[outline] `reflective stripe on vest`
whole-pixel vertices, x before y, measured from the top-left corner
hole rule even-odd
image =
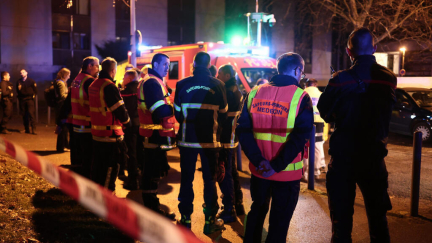
[[[220,142],[218,140],[217,142],[217,137],[218,121],[217,123],[219,107],[220,106],[216,105],[196,103],[184,103],[180,105],[183,112],[183,117],[184,117],[182,125],[182,137],[181,141],[177,141],[179,146],[194,148],[216,148],[221,146]],[[214,121],[213,128],[213,142],[209,143],[195,143],[187,142],[186,139],[186,122],[188,114],[187,109],[213,110],[213,117]]]
[[[71,102],[71,113],[69,119],[68,117],[68,122],[74,125],[81,126],[86,126],[90,125],[89,103],[88,96],[85,95],[84,89],[84,85],[87,81],[93,77],[88,74],[84,73],[80,73],[75,79],[72,83],[70,88]]]

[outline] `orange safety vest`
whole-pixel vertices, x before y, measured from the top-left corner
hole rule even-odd
[[[144,137],[144,144],[143,142],[145,148],[155,148],[159,147],[165,150],[171,149],[175,147],[175,139],[170,139],[175,137],[175,131],[173,127],[168,129],[163,127],[162,124],[154,124],[152,117],[152,113],[159,107],[163,105],[168,105],[173,107],[170,99],[168,90],[162,80],[152,74],[148,74],[140,83],[138,87],[138,111],[140,124],[139,131],[140,135]],[[151,78],[156,79],[160,85],[164,96],[164,100],[160,100],[154,103],[152,107],[148,108],[145,103],[144,88],[144,83]],[[156,129],[161,137],[164,137],[168,138],[164,144],[153,144],[149,142],[149,138],[153,135],[153,133]],[[174,120],[174,115],[169,118]]]
[[[88,96],[84,90],[84,84],[89,78],[93,78],[91,75],[83,73],[79,73],[72,83],[70,88],[71,96],[71,112],[68,117],[68,123],[75,125],[74,128],[74,132],[83,133],[91,133],[90,126],[90,121],[89,100]]]
[[[264,158],[269,161],[273,160],[279,153],[282,147],[287,140],[290,133],[294,127],[295,122],[301,102],[306,93],[300,88],[294,85],[279,87],[272,86],[268,84],[257,86],[251,91],[248,97],[247,107],[253,123],[253,131],[254,137],[261,151]],[[299,153],[297,157],[282,171],[274,174],[266,179],[258,174],[254,165],[250,163],[249,167],[252,174],[260,178],[277,181],[292,181],[301,179],[303,171],[302,153]]]
[[[107,107],[105,100],[104,93],[104,88],[109,85],[116,86],[111,80],[107,79],[97,79],[90,85],[89,90],[90,118],[91,116],[91,132],[94,140],[104,142],[116,142],[116,138],[112,138],[113,132],[117,136],[121,136],[124,134],[122,128],[122,123],[118,119],[113,116],[112,112],[119,107],[124,104],[123,100],[119,100],[116,104],[111,107]]]

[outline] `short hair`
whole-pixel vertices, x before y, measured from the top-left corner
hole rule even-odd
[[[368,28],[362,27],[353,31],[350,35],[348,41],[347,46],[355,55],[359,55],[372,54],[372,53],[374,46],[374,37],[372,33]]]
[[[24,70],[26,73],[27,71],[27,70],[23,68],[23,69],[20,70],[20,72]]]
[[[306,82],[306,87],[310,87],[317,84],[319,82],[315,79],[311,78],[312,79],[307,79]]]
[[[111,71],[113,68],[117,63],[117,62],[114,58],[108,57],[104,59],[101,64],[102,68],[102,70],[109,71]]]
[[[288,52],[278,57],[277,61],[277,65],[278,73],[281,74],[285,72],[293,70],[298,67],[303,68],[304,64],[304,60],[303,59],[299,54],[292,52]]]
[[[71,71],[70,70],[66,68],[63,68],[57,73],[56,80],[62,79],[63,80],[67,75],[71,73]]]
[[[233,66],[229,64],[224,64],[226,65],[222,65],[219,69],[219,71],[221,71],[225,74],[230,74],[231,78],[235,77],[236,72],[234,70]]]
[[[133,69],[135,67],[131,64],[127,64],[125,68],[125,70],[129,69]]]
[[[216,66],[215,65],[211,65],[209,68],[210,74],[211,72],[212,77],[216,77],[217,71]]]
[[[154,63],[158,63],[158,64],[163,60],[161,59],[165,58],[169,59],[169,56],[165,54],[162,53],[158,53],[154,55],[151,62],[152,68],[154,68]]]
[[[125,72],[125,73],[127,76],[131,76],[135,77],[133,78],[134,80],[137,79],[139,74],[136,74],[138,73],[134,70],[132,69]]]
[[[92,56],[89,56],[83,59],[83,61],[81,71],[86,72],[87,70],[87,68],[89,64],[93,64],[97,61],[98,61],[100,60],[96,57]]]
[[[139,68],[135,68],[135,66],[132,70],[136,72],[139,77],[141,74],[141,70]],[[130,70],[129,69],[129,71],[130,71]]]
[[[2,81],[4,78],[8,73],[7,71],[6,71],[2,71],[0,75]]]
[[[205,52],[199,52],[195,55],[194,60],[196,66],[207,67],[210,63],[210,59],[211,59],[209,54]]]

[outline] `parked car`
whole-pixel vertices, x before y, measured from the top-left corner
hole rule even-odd
[[[390,124],[390,131],[396,133],[408,135],[412,136],[415,131],[418,131],[422,132],[422,138],[424,142],[432,140],[432,99],[432,90],[424,88],[396,88],[396,103],[393,109]]]

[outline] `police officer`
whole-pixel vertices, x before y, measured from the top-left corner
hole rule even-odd
[[[127,148],[124,142],[122,126],[130,126],[130,120],[119,91],[113,80],[115,76],[117,68],[117,63],[113,58],[107,57],[101,63],[102,69],[99,74],[99,78],[94,81],[89,87],[89,99],[91,123],[91,131],[93,139],[93,153],[92,180],[101,185],[106,187],[115,192],[115,183],[119,169],[119,163],[124,157],[127,152]]]
[[[386,148],[390,120],[393,106],[396,100],[395,95],[395,88],[398,80],[391,70],[378,64],[373,54],[377,47],[374,42],[372,33],[366,28],[359,28],[350,34],[346,50],[352,62],[352,68],[335,73],[330,80],[317,105],[321,116],[326,122],[335,122],[335,130],[330,139],[329,153],[332,159],[328,167],[326,188],[328,193],[330,213],[332,224],[332,242],[352,242],[351,235],[353,220],[356,183],[362,191],[369,225],[370,242],[390,242],[386,212],[392,208],[388,192],[388,175],[384,159],[388,152]]]
[[[25,133],[30,133],[30,126],[32,129],[31,134],[36,135],[36,131],[35,108],[35,101],[34,99],[37,93],[37,87],[36,82],[32,79],[28,77],[28,72],[23,68],[20,72],[21,77],[17,83],[17,91],[20,107],[20,113],[23,117],[23,121],[25,129]]]
[[[175,122],[173,106],[169,98],[171,91],[164,82],[163,79],[168,73],[170,62],[168,56],[158,53],[153,56],[152,61],[152,68],[148,68],[148,76],[142,80],[138,90],[138,100],[140,125],[139,134],[143,137],[144,153],[144,160],[142,178],[142,197],[145,206],[175,221],[175,214],[172,212],[166,212],[160,208],[160,204],[157,192],[160,178],[168,173],[169,168],[166,151],[173,149],[175,146],[175,135],[174,126]]]
[[[137,153],[142,152],[137,150],[143,145],[139,146],[137,145],[137,141],[139,134],[139,119],[137,107],[137,89],[139,84],[138,79],[138,74],[134,69],[126,71],[123,80],[123,84],[124,88],[121,92],[121,96],[124,101],[124,103],[131,121],[131,126],[126,128],[124,131],[125,135],[124,136],[126,144],[128,148],[128,157],[127,164],[128,176],[127,181],[123,187],[130,190],[137,190],[139,187],[138,178]]]
[[[219,206],[217,202],[216,179],[218,156],[218,151],[220,147],[220,128],[217,124],[224,124],[228,109],[224,84],[220,81],[212,77],[209,70],[210,60],[210,55],[204,52],[199,52],[194,58],[194,66],[193,76],[184,79],[178,82],[176,86],[175,103],[175,116],[180,125],[178,136],[178,144],[180,148],[181,183],[179,197],[179,208],[181,215],[180,223],[191,229],[191,215],[193,211],[193,205],[194,195],[192,185],[194,178],[195,168],[198,154],[200,155],[202,166],[202,171],[204,183],[204,199],[205,203],[204,208],[205,219],[204,234],[209,234],[224,229],[223,220],[219,219],[215,220]]]
[[[285,242],[290,222],[298,200],[300,185],[303,169],[303,158],[304,148],[313,126],[313,116],[311,100],[305,91],[299,87],[299,81],[303,75],[304,65],[303,58],[298,54],[290,52],[282,55],[277,60],[278,74],[273,77],[269,83],[257,86],[246,97],[239,123],[237,130],[242,148],[250,162],[249,170],[252,172],[250,190],[253,202],[247,218],[244,242],[261,242],[263,225],[269,208],[270,198],[272,203],[269,226],[266,242]]]
[[[1,81],[0,85],[1,91],[1,99],[2,117],[0,125],[0,133],[3,134],[10,134],[6,127],[8,122],[12,116],[13,106],[12,101],[13,103],[13,86],[10,81],[10,75],[8,72],[4,71],[2,72],[1,73]]]
[[[224,205],[223,211],[217,215],[217,217],[223,219],[225,223],[228,223],[237,221],[236,214],[238,208],[240,215],[244,215],[243,196],[240,185],[238,172],[235,163],[235,152],[238,145],[238,138],[235,134],[235,129],[241,108],[241,102],[243,97],[236,83],[235,76],[235,72],[231,64],[227,64],[219,67],[217,78],[222,81],[225,85],[228,107],[227,120],[222,124],[222,131],[220,139],[222,147],[219,156],[219,161],[223,161],[225,166],[225,176],[222,181],[219,181],[219,185],[222,193],[224,194],[222,201]]]
[[[76,165],[81,167],[81,174],[88,178],[90,178],[92,159],[93,154],[92,149],[92,142],[91,125],[89,101],[89,86],[96,78],[99,72],[99,59],[92,56],[90,56],[83,59],[81,71],[75,78],[71,84],[70,90],[62,108],[56,124],[60,126],[66,122],[70,125],[70,150],[71,164]]]
[[[314,174],[317,179],[321,173],[321,172],[325,172],[325,166],[324,147],[323,147],[325,139],[324,138],[325,128],[324,120],[320,116],[319,112],[316,106],[320,97],[322,92],[317,88],[318,82],[316,79],[307,79],[306,84],[306,88],[304,89],[309,95],[312,101],[313,106],[314,118],[314,123],[316,127],[315,144],[315,169]],[[305,159],[305,169],[308,170],[308,159]],[[304,178],[307,179],[309,171],[304,173]]]

